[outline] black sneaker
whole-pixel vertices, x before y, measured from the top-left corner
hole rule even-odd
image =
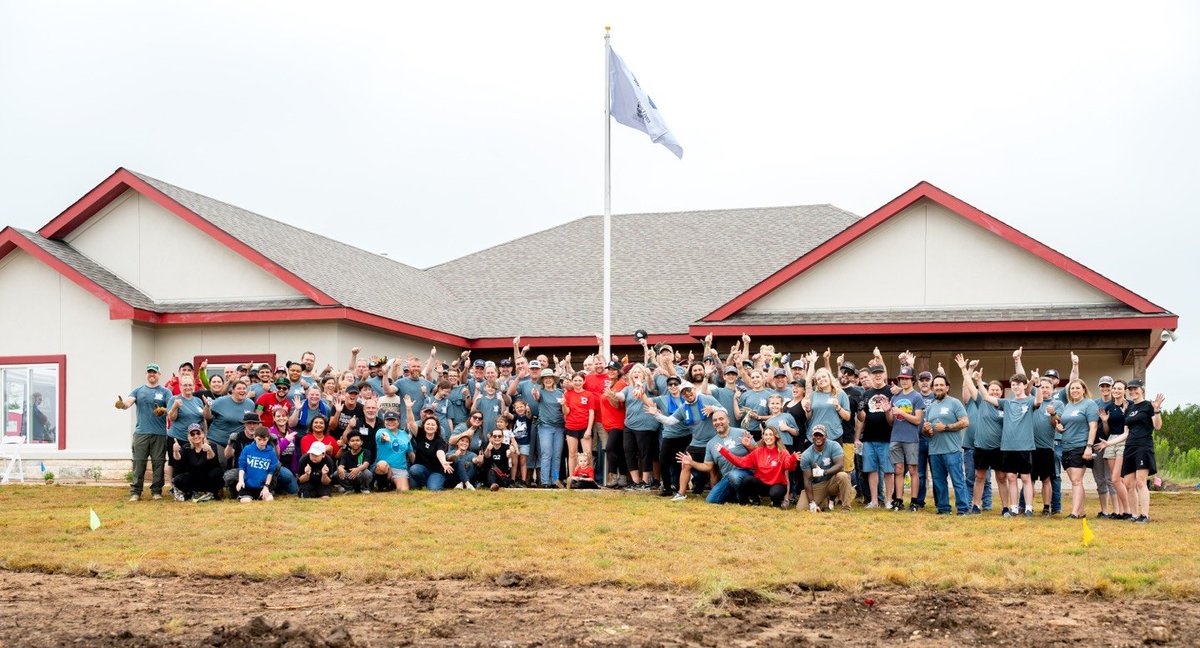
[[[1006,508],[1005,508],[1001,514],[1002,519],[1003,518],[1008,518],[1013,516],[1013,514],[1010,509]]]
[[[1101,512],[1097,514],[1096,518],[1099,519],[1107,519],[1111,518],[1109,514],[1102,511]]]
[[[1150,518],[1145,515],[1139,515],[1134,521],[1135,523],[1142,524],[1146,524],[1150,522]]]
[[[674,497],[675,492],[669,489],[663,489],[657,494],[661,497]]]
[[[921,507],[914,503],[909,505],[908,510],[909,512],[913,512],[914,513],[919,511]]]

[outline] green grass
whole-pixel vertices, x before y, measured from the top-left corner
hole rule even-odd
[[[885,586],[929,589],[970,588],[1166,598],[1200,596],[1200,560],[1196,559],[1195,521],[1200,510],[1200,496],[1154,494],[1151,525],[1091,520],[1095,542],[1083,548],[1080,523],[1059,518],[1004,520],[995,515],[964,518],[857,510],[833,514],[707,505],[698,500],[673,504],[656,497],[567,492],[459,492],[340,496],[325,502],[285,498],[272,503],[179,504],[173,501],[127,503],[122,491],[112,488],[24,486],[0,488],[0,510],[4,511],[5,542],[0,546],[0,567],[107,576],[158,575],[245,576],[256,579],[303,575],[370,581],[396,577],[488,579],[508,570],[545,582],[681,589],[713,596],[740,588],[768,592],[793,583],[802,587],[854,589]],[[104,525],[93,533],[88,527],[88,507],[95,509]]]

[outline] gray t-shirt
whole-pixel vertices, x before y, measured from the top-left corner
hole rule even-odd
[[[131,390],[129,395],[135,399],[135,434],[142,434],[163,436],[167,435],[165,415],[155,415],[154,410],[159,407],[168,408],[173,397],[171,391],[160,385],[153,387],[145,384]]]
[[[919,411],[923,411],[924,405],[924,400],[921,394],[915,390],[910,392],[893,395],[891,399],[893,409],[914,416]],[[899,416],[895,416],[892,427],[891,442],[896,443],[902,442],[906,443],[919,442],[919,429],[917,425],[906,420]]]
[[[1036,415],[1035,398],[1028,396],[1022,399],[1008,398],[998,399],[1004,412],[1004,421],[1002,430],[1000,450],[1005,451],[1031,451],[1035,448],[1034,439],[1034,419]]]
[[[624,424],[625,428],[631,430],[650,431],[657,430],[659,426],[658,420],[646,412],[644,403],[641,398],[645,391],[645,387],[640,388],[631,385],[622,389],[625,407],[625,415]]]
[[[940,401],[935,398],[930,400],[925,411],[925,418],[932,426],[940,422],[948,427],[958,422],[961,417],[967,416],[966,408],[957,398],[947,396]],[[960,451],[963,445],[962,431],[951,431],[947,429],[941,432],[935,431],[929,442],[928,451],[930,455],[938,455],[955,453]]]
[[[734,456],[743,457],[752,452],[742,444],[741,438],[749,433],[740,428],[730,428],[726,436],[715,435],[707,442],[704,460],[705,463],[713,463],[724,477],[737,468],[719,452],[718,448],[723,447],[730,451]]]
[[[217,399],[209,406],[213,417],[208,429],[208,438],[212,441],[222,445],[226,445],[231,435],[242,432],[244,428],[242,421],[246,413],[256,413],[256,403],[247,397],[240,403],[236,403],[230,394]]]
[[[800,470],[805,471],[811,470],[814,466],[818,466],[823,470],[828,471],[836,459],[845,456],[840,443],[827,441],[822,451],[818,452],[815,445],[808,448],[801,454],[800,462]],[[828,473],[819,477],[813,477],[812,481],[815,485],[832,477]]]

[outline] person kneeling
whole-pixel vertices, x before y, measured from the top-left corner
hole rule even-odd
[[[372,459],[368,450],[364,448],[362,435],[349,435],[346,448],[339,457],[337,472],[337,483],[347,492],[370,493],[372,478]]]
[[[569,489],[597,489],[598,487],[595,481],[594,470],[589,463],[589,456],[584,453],[579,453],[577,460],[577,466],[575,471],[568,479],[567,485]]]
[[[854,493],[848,474],[844,470],[844,454],[840,444],[827,442],[825,427],[819,424],[812,427],[812,445],[801,454],[800,467],[804,477],[804,488],[799,498],[798,509],[808,508],[813,513],[827,507],[832,510],[835,499],[840,501],[843,510],[849,510]]]
[[[172,480],[172,494],[177,501],[184,501],[190,498],[197,502],[212,501],[224,485],[221,466],[214,449],[207,439],[200,424],[191,424],[188,429],[188,445],[182,447],[177,441],[173,445],[172,452],[176,465],[176,473]]]
[[[240,503],[245,503],[257,499],[268,501],[273,499],[271,492],[271,482],[279,461],[274,448],[269,446],[269,431],[260,427],[254,433],[254,443],[248,445],[241,451],[238,461],[239,468],[236,489]]]
[[[489,444],[480,451],[473,461],[482,471],[484,475],[484,482],[493,491],[510,486],[512,482],[512,467],[516,462],[518,452],[516,444],[503,442],[503,432],[496,430],[489,434]]]
[[[327,499],[332,495],[333,488],[332,484],[333,462],[326,454],[326,446],[318,440],[310,445],[308,453],[301,459],[299,467],[300,497]]]

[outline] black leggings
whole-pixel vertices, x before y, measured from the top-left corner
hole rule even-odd
[[[224,485],[222,469],[218,466],[209,471],[198,469],[187,472],[181,472],[174,475],[172,483],[175,488],[190,496],[196,493],[206,492],[216,495]]]
[[[676,456],[680,452],[686,452],[691,440],[691,434],[682,437],[672,438],[665,437],[662,439],[659,457],[660,467],[664,490],[677,490],[680,476],[681,468]]]
[[[650,476],[652,472],[654,457],[658,450],[656,446],[656,430],[639,430],[625,429],[623,437],[626,464],[630,470],[640,470],[645,476],[644,481],[650,481]]]
[[[738,488],[739,498],[743,504],[758,504],[760,498],[764,495],[769,496],[774,507],[780,507],[787,491],[787,486],[783,484],[767,485],[754,476],[743,479]]]
[[[605,468],[605,472],[609,474],[627,475],[628,471],[625,465],[625,459],[627,454],[625,450],[624,431],[621,427],[615,429],[607,430],[608,437],[605,449],[605,455],[606,461]]]

